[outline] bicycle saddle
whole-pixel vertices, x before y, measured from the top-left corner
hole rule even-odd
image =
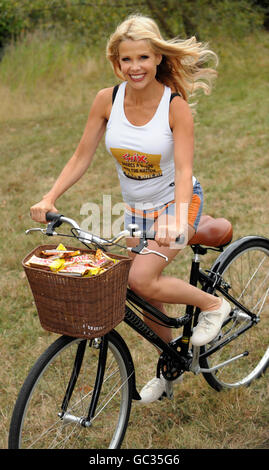
[[[227,219],[223,218],[214,218],[208,215],[203,215],[198,226],[198,229],[196,233],[189,241],[188,245],[202,245],[212,247],[219,247],[223,246],[227,244],[231,241],[233,234],[233,230],[232,225]]]

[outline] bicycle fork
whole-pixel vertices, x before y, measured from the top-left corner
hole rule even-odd
[[[99,338],[93,339],[92,347],[99,349],[99,354],[97,370],[94,388],[92,393],[91,402],[89,407],[87,416],[77,416],[67,411],[68,405],[70,400],[78,378],[82,364],[86,347],[87,340],[81,341],[78,347],[71,376],[69,382],[62,404],[61,409],[62,411],[58,414],[64,423],[77,423],[84,427],[90,427],[95,413],[103,381],[106,364],[108,345],[108,341],[106,336]]]

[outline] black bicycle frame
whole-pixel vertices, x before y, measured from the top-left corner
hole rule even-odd
[[[170,357],[184,370],[188,370],[191,362],[191,359],[189,355],[189,344],[192,331],[192,326],[196,324],[198,319],[199,309],[195,308],[191,305],[187,305],[185,315],[177,318],[173,318],[169,317],[146,301],[131,290],[127,288],[127,301],[133,309],[141,308],[145,315],[149,314],[161,324],[167,327],[176,328],[183,327],[183,334],[179,337],[173,340],[168,344],[157,335],[139,316],[135,314],[133,310],[127,305],[124,321],[126,323],[148,341],[157,347]],[[196,254],[192,262],[190,277],[190,284],[196,286],[197,286],[200,276],[199,270],[200,264],[199,258]],[[176,349],[180,346],[180,352]]]
[[[133,329],[148,341],[170,357],[174,361],[184,370],[189,370],[192,360],[189,353],[189,346],[192,329],[197,323],[200,310],[192,305],[187,305],[185,315],[177,318],[173,318],[169,317],[146,301],[131,290],[127,288],[127,304],[129,303],[131,308],[127,305],[124,321]],[[202,290],[211,292],[215,291],[219,292],[241,310],[248,314],[250,318],[250,323],[228,339],[202,353],[200,357],[207,357],[214,353],[216,350],[220,349],[243,333],[259,321],[256,315],[250,311],[228,293],[228,286],[217,272],[209,271],[209,275],[200,269],[200,263],[199,254],[205,254],[207,250],[198,245],[192,246],[194,254],[191,267],[190,280],[190,284],[196,287],[199,282],[202,286]],[[174,328],[178,328],[183,326],[183,334],[168,344],[159,337],[132,309],[141,309],[145,315],[149,314],[158,322],[164,326]],[[222,251],[222,249],[214,249],[217,251]],[[226,321],[230,321],[230,317]],[[180,347],[180,351],[176,350]]]
[[[189,349],[190,338],[192,333],[192,329],[198,322],[199,309],[191,305],[186,306],[185,315],[177,318],[169,317],[128,288],[126,298],[126,306],[124,322],[148,341],[162,351],[162,355],[165,355],[171,359],[178,369],[185,370],[190,370],[192,359]],[[197,288],[198,282],[202,285],[202,290],[211,292],[218,291],[240,309],[249,315],[251,322],[233,335],[232,336],[206,351],[201,351],[200,358],[209,356],[236,338],[259,321],[256,315],[251,312],[228,293],[228,286],[217,272],[210,270],[208,275],[200,269],[200,263],[199,254],[205,254],[207,250],[198,245],[192,246],[194,253],[192,262],[189,283]],[[91,402],[87,418],[83,420],[82,425],[86,426],[90,424],[95,412],[103,380],[106,361],[108,344],[106,335],[101,339],[100,346],[100,352],[95,385]],[[168,343],[161,339],[133,310],[139,310],[139,313],[149,314],[159,323],[164,326],[172,328],[178,328],[183,327],[182,335]],[[79,345],[69,384],[66,391],[62,406],[62,417],[66,410],[75,385],[84,355],[86,340]]]
[[[98,348],[100,351],[97,368],[96,377],[90,404],[88,411],[87,417],[82,418],[80,424],[85,427],[92,425],[91,424],[91,420],[94,416],[95,412],[98,402],[103,382],[106,363],[108,346],[108,340],[106,335],[99,340]],[[70,378],[61,407],[61,412],[58,417],[63,418],[67,410],[69,402],[71,397],[78,378],[84,357],[87,341],[88,340],[83,340],[79,342],[73,367]]]
[[[104,336],[101,341],[99,348],[100,348],[99,361],[98,359],[97,373],[91,401],[86,420],[84,424],[85,426],[89,426],[91,424],[91,420],[94,416],[95,412],[98,402],[103,382],[106,363],[107,357],[108,345],[108,341],[107,336]]]
[[[62,411],[60,415],[62,418],[67,409],[68,405],[75,386],[77,381],[78,376],[81,368],[84,356],[86,345],[86,340],[79,342],[79,344],[77,350],[72,372],[70,378],[66,391],[62,404],[61,409]]]

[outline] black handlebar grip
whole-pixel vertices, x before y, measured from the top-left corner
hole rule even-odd
[[[51,222],[58,221],[62,215],[62,214],[57,213],[53,212],[47,212],[46,214],[46,218],[47,222]]]
[[[177,243],[184,244],[185,242],[185,238],[184,234],[180,234],[176,239],[175,242]]]
[[[51,212],[47,212],[46,215],[46,219],[49,223],[47,227],[46,234],[46,235],[50,236],[54,235],[54,232],[55,228],[59,227],[62,223],[61,219],[62,215],[62,214]]]

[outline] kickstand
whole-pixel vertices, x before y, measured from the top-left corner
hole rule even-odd
[[[167,381],[166,379],[165,384],[165,389],[166,397],[171,400],[172,398],[173,400],[173,385],[172,381]]]

